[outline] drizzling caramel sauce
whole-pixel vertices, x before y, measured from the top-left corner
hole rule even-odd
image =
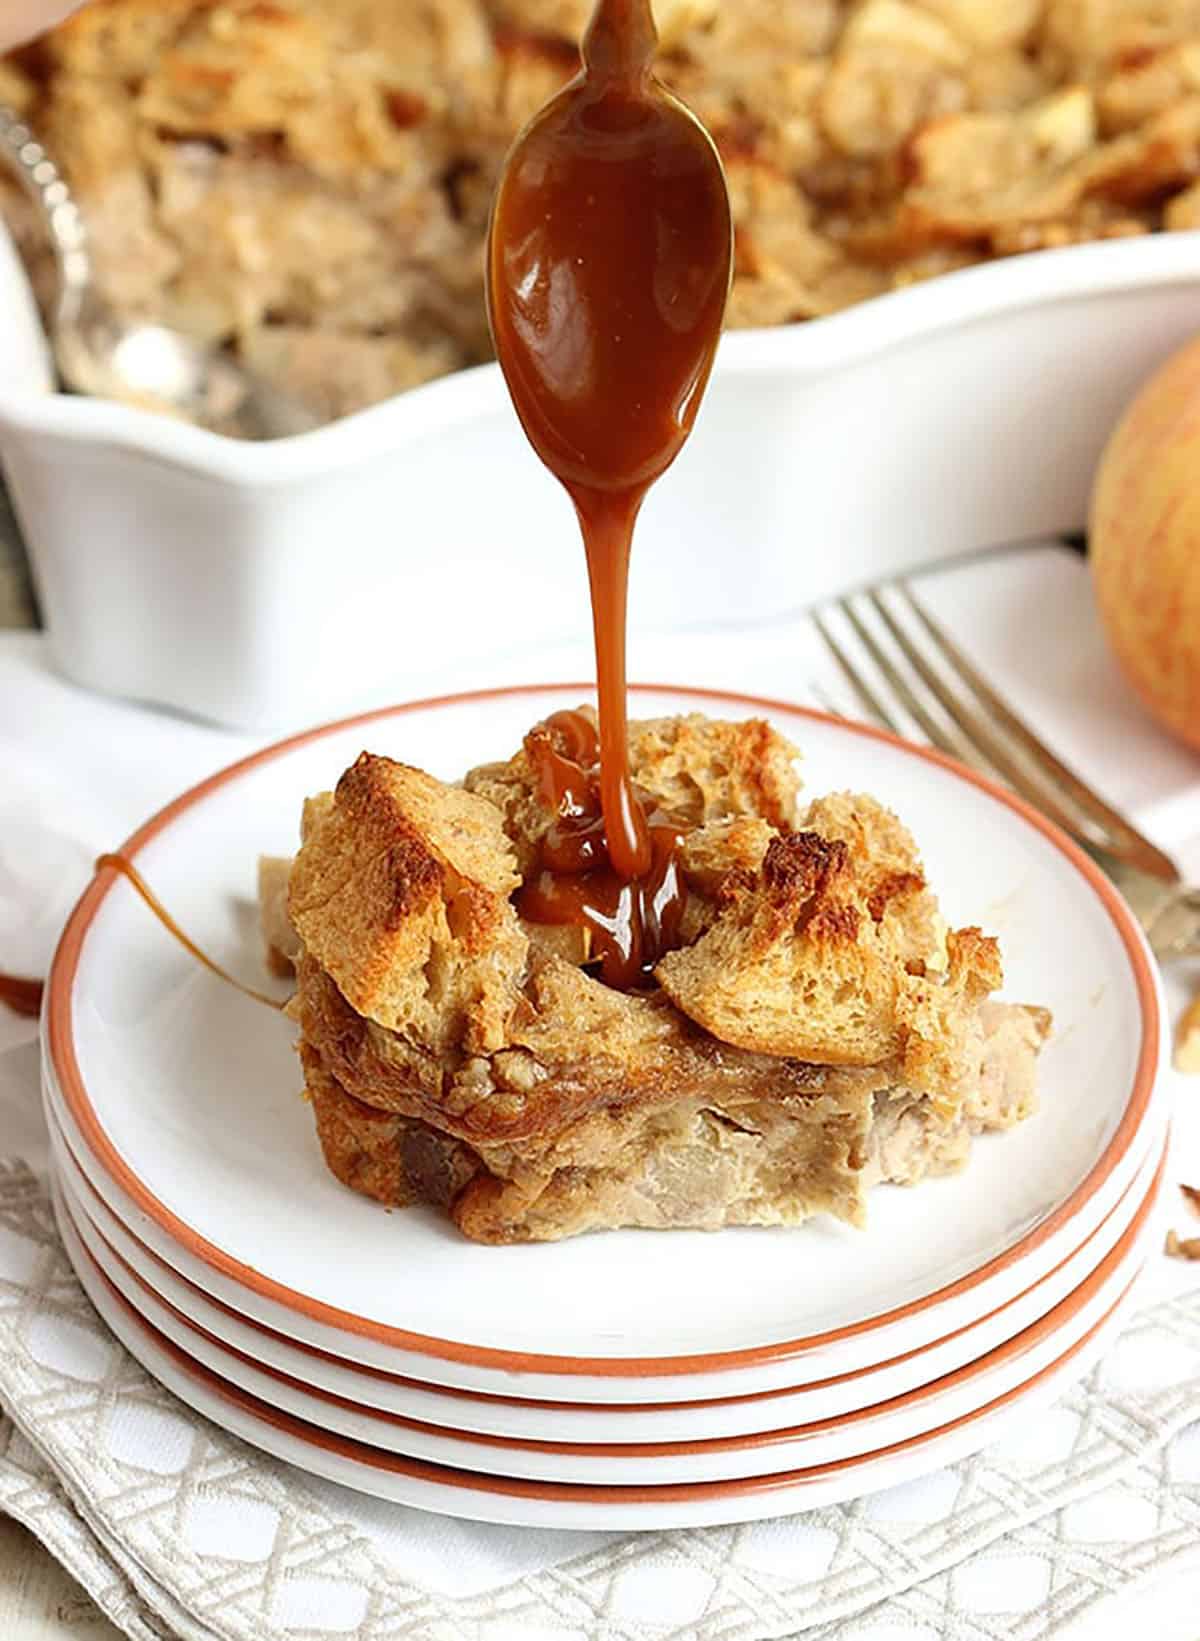
[[[205,952],[181,927],[165,907],[134,865],[120,853],[106,853],[96,858],[95,869],[111,868],[124,877],[164,928],[206,969],[245,995],[276,1010],[284,1006],[279,1001],[243,983]],[[0,1001],[20,1015],[34,1017],[39,1013],[45,989],[45,982],[0,974]]]
[[[97,871],[107,868],[113,869],[127,880],[147,907],[162,925],[202,966],[240,992],[258,1002],[277,1010],[284,1006],[279,1001],[243,983],[205,952],[181,927],[168,911],[131,861],[119,853],[104,853],[96,859],[95,866]]]
[[[487,248],[489,313],[496,349],[518,416],[538,455],[570,493],[582,528],[592,601],[599,704],[598,769],[554,747],[537,752],[551,787],[564,758],[583,774],[566,776],[556,802],[592,804],[587,820],[560,809],[538,881],[521,895],[527,918],[585,922],[605,951],[605,979],[627,984],[645,972],[640,953],[656,948],[670,924],[669,908],[677,899],[670,825],[647,813],[631,782],[627,748],[625,636],[629,557],[635,520],[649,488],[674,460],[691,430],[719,340],[733,259],[729,200],[716,151],[704,128],[653,77],[651,65],[657,40],[649,0],[600,0],[583,42],[581,72],[535,118],[514,147],[498,190]]]
[[[35,1019],[40,1012],[44,991],[44,982],[35,979],[18,977],[0,973],[0,1001],[19,1016]]]
[[[658,959],[677,943],[685,898],[675,854],[686,829],[631,787],[646,824],[651,859],[648,868],[635,879],[624,879],[610,864],[600,792],[599,741],[593,722],[578,712],[557,712],[533,729],[525,739],[525,748],[538,777],[540,797],[555,818],[541,842],[538,869],[517,892],[516,910],[531,922],[582,926],[589,936],[588,960],[600,963],[600,977],[610,985],[624,990],[648,984]]]

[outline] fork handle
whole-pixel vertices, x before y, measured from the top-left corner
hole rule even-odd
[[[1180,889],[1169,895],[1146,927],[1147,937],[1159,961],[1165,961],[1200,956],[1200,887]]]

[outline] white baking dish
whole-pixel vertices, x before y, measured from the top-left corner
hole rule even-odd
[[[568,502],[525,445],[495,366],[450,377],[308,434],[269,444],[243,444],[128,407],[50,393],[21,302],[6,300],[5,367],[0,385],[0,454],[32,555],[35,583],[59,666],[77,682],[245,727],[283,727],[416,692],[433,694],[463,658],[485,659],[587,631],[583,560]],[[642,630],[770,620],[885,569],[1081,526],[1096,455],[1121,406],[1151,367],[1200,327],[1200,234],[1187,233],[1046,251],[949,275],[803,327],[727,335],[692,444],[648,501],[635,555],[631,619]]]

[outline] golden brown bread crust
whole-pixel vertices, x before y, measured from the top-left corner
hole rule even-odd
[[[751,1051],[864,1066],[893,1057],[898,1047],[894,1025],[896,974],[879,957],[852,893],[846,845],[810,831],[772,837],[758,872],[727,883],[724,906],[710,928],[691,946],[666,954],[655,975],[676,1007],[720,1039]]]
[[[305,949],[326,969],[358,1012],[439,1052],[461,1042],[470,1050],[501,1046],[517,1003],[528,945],[508,897],[519,881],[499,815],[492,805],[409,767],[364,754],[340,779],[332,804],[321,814],[309,811],[310,827],[290,877],[289,919]]]
[[[682,946],[660,964],[661,988],[634,994],[612,990],[549,943],[529,939],[509,900],[547,819],[524,756],[471,774],[469,791],[365,753],[330,793],[305,804],[302,847],[290,874],[287,929],[279,929],[279,863],[264,865],[264,925],[276,950],[289,933],[299,946],[294,1016],[323,1152],[339,1179],[386,1202],[432,1201],[447,1209],[465,1234],[486,1241],[550,1239],[610,1225],[790,1224],[821,1210],[860,1224],[866,1188],[877,1178],[911,1180],[961,1163],[976,1130],[1016,1122],[1031,1109],[1034,1061],[1044,1030],[1032,1014],[985,1003],[1000,978],[997,946],[976,930],[943,931],[913,841],[896,817],[869,798],[838,793],[799,808],[790,748],[763,725],[724,725],[693,718],[631,726],[636,780],[692,822],[678,859],[688,891]]]
[[[911,1073],[922,1067],[920,1087],[932,1081],[927,1062],[934,1048],[965,1028],[958,1017],[972,1015],[984,995],[1001,983],[998,948],[984,938],[954,937],[949,975],[940,978],[941,940],[936,912],[913,841],[896,817],[872,800],[842,793],[814,802],[803,819],[803,830],[770,838],[758,870],[729,874],[720,890],[721,910],[698,940],[665,956],[655,975],[677,1007],[721,1040],[753,1052],[789,1056],[824,1063],[867,1065],[905,1058]],[[942,1081],[953,1082],[947,1055]]]
[[[892,811],[863,794],[836,792],[812,800],[799,824],[801,829],[844,843],[856,904],[886,936],[899,960],[937,966],[943,957],[944,932],[933,895],[926,884],[923,865],[911,834]]]

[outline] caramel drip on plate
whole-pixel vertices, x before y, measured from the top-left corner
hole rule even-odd
[[[0,973],[0,1002],[21,1017],[36,1018],[40,1011],[46,983],[36,979],[18,977]]]
[[[246,996],[277,1011],[283,1006],[279,1001],[239,980],[205,952],[180,926],[146,882],[136,867],[120,853],[104,853],[94,862],[97,871],[107,868],[114,870],[124,877],[164,928],[207,970]]]

